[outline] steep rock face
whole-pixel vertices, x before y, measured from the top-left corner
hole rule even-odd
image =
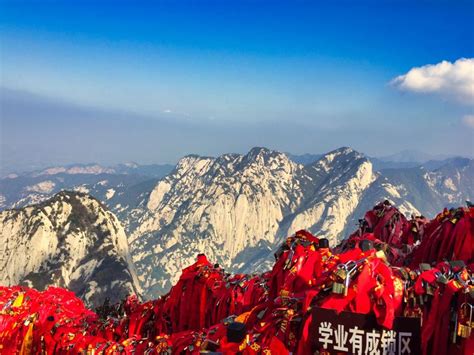
[[[268,246],[273,244],[279,228],[279,223],[288,212],[294,210],[301,195],[298,176],[301,175],[303,167],[292,162],[283,154],[256,147],[245,156],[233,154],[224,155],[218,158],[205,158],[194,156],[185,157],[178,164],[174,172],[158,183],[149,196],[144,213],[134,223],[138,226],[131,235],[131,247],[143,286],[151,294],[165,290],[179,275],[179,271],[193,260],[198,253],[207,253],[212,259],[228,268],[232,267],[234,258],[245,248],[250,255],[252,247],[255,251],[262,249],[270,250]]]
[[[435,190],[439,198],[450,203],[455,204],[459,201],[468,200],[474,196],[474,160],[463,158],[454,158],[449,160],[446,164],[432,171],[429,171],[424,174],[424,177],[430,187]]]
[[[0,213],[0,284],[5,285],[25,284],[40,289],[53,285],[69,288],[91,305],[99,305],[107,297],[116,302],[131,293],[140,293],[135,270],[129,253],[126,235],[117,218],[98,201],[83,193],[62,192],[50,199],[38,205],[12,210],[6,210]]]
[[[370,160],[363,155],[349,148],[341,148],[323,155],[317,160],[304,166],[296,163],[283,154],[263,148],[254,148],[247,155],[227,154],[216,158],[193,156],[183,157],[174,171],[155,185],[148,194],[142,193],[135,206],[118,212],[128,228],[132,255],[147,297],[156,296],[169,288],[170,284],[178,278],[181,269],[192,262],[198,253],[206,253],[210,259],[235,272],[264,271],[272,262],[273,252],[282,239],[300,229],[307,229],[318,236],[328,238],[333,245],[357,228],[357,221],[378,202],[388,199],[407,215],[423,213],[430,217],[445,206],[463,204],[465,199],[473,199],[473,161],[468,159],[449,160],[432,171],[422,167],[387,169],[376,172]]]
[[[372,169],[372,164],[361,154],[349,148],[341,148],[323,156],[321,159],[305,168],[305,180],[304,199],[294,216],[289,216],[291,223],[288,228],[284,231],[283,235],[289,235],[299,229],[308,229],[320,236],[327,238],[334,244],[339,241],[347,219],[357,206],[360,198],[363,193],[374,181],[376,177]]]
[[[182,159],[172,173],[160,181],[151,192],[146,203],[146,209],[136,213],[129,224],[131,249],[144,289],[152,296],[169,288],[171,282],[178,278],[180,269],[192,262],[197,253],[205,253],[213,260],[233,271],[244,271],[252,259],[263,266],[271,259],[271,252],[283,237],[301,228],[306,228],[336,243],[344,227],[344,222],[357,206],[358,197],[374,180],[371,163],[360,154],[348,148],[343,148],[327,154],[317,162],[305,167],[293,162],[284,154],[263,148],[254,148],[246,155],[229,154],[216,158],[189,156]]]

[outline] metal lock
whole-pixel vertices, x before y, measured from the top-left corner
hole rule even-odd
[[[386,263],[388,263],[388,260],[386,254],[383,250],[378,250],[375,255],[376,255],[377,258],[381,259]]]
[[[292,260],[294,256],[295,250],[297,244],[297,240],[294,240],[289,247],[289,252],[283,268],[285,269],[289,269],[290,268],[292,264]]]
[[[426,294],[430,296],[433,296],[434,294],[435,289],[430,285],[432,284],[427,283],[426,286],[425,291],[426,289]]]
[[[257,318],[259,319],[263,319],[263,318],[265,314],[267,309],[265,309],[261,311],[257,314]]]
[[[450,266],[452,271],[457,272],[465,267],[466,267],[465,262],[462,260],[453,260],[455,261],[450,261],[449,264]]]
[[[405,282],[409,280],[410,280],[410,276],[406,269],[404,268],[400,268],[399,270],[402,277]]]
[[[431,265],[427,263],[420,263],[419,266],[419,268],[422,272],[425,271],[431,270]]]
[[[439,274],[436,280],[438,283],[445,284],[445,286],[448,282],[448,278],[443,274]]]
[[[335,271],[335,275],[338,281],[341,281],[346,279],[347,275],[347,270],[344,268],[339,268]]]
[[[332,285],[332,293],[339,294],[344,294],[345,292],[345,288],[344,284],[336,282],[335,281]]]
[[[357,272],[358,268],[358,267],[365,259],[366,258],[351,263],[348,265],[352,266],[350,268],[346,266],[348,269],[346,277],[344,281],[344,296],[347,296],[351,279],[352,275],[353,275]]]
[[[472,328],[474,325],[472,321],[474,310],[474,306],[471,304],[466,302],[460,305],[460,313],[457,318],[457,335],[463,338],[470,338]]]
[[[348,291],[350,283],[350,273],[348,273],[348,275],[346,277],[344,284],[344,296],[347,296],[348,295]]]
[[[469,338],[471,333],[471,327],[464,324],[458,324],[457,331],[457,336],[464,338]]]

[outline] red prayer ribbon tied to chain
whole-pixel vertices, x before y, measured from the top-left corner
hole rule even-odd
[[[156,300],[141,302],[134,295],[116,305],[105,304],[92,312],[70,291],[51,287],[42,292],[26,287],[0,287],[0,354],[99,354],[169,354],[215,352],[226,354],[280,354],[291,353],[306,354],[314,351],[310,329],[314,307],[374,315],[382,328],[391,329],[396,316],[422,318],[422,354],[474,354],[473,309],[473,268],[474,208],[460,208],[444,211],[430,221],[421,216],[408,219],[386,200],[367,213],[356,232],[331,250],[326,239],[320,239],[303,230],[288,238],[275,254],[275,264],[270,272],[252,275],[229,275],[218,265],[211,264],[204,255],[199,255],[195,264],[184,269],[179,280],[168,293]]]

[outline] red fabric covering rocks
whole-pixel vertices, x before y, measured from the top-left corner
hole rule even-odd
[[[402,265],[414,247],[416,243],[420,241],[423,236],[424,228],[428,221],[423,216],[413,217],[410,221],[387,200],[375,206],[372,210],[366,213],[364,219],[359,220],[359,228],[339,245],[335,250],[339,252],[359,246],[359,243],[364,240],[369,240],[374,244],[377,249],[384,251],[391,265]]]
[[[422,263],[427,263],[438,262],[448,260],[461,260],[468,264],[472,264],[474,261],[473,255],[474,245],[474,208],[460,208],[448,210],[446,209],[435,218],[424,226],[424,236],[420,244],[412,254],[412,266]]]
[[[181,277],[169,293],[156,300],[141,302],[133,295],[117,306],[105,304],[95,312],[90,311],[70,292],[54,287],[42,292],[22,287],[0,288],[0,353],[66,353],[145,354],[219,352],[225,354],[280,354],[291,353],[306,354],[314,351],[309,331],[314,307],[374,315],[382,328],[391,329],[396,316],[419,317],[422,321],[422,354],[473,353],[474,345],[469,313],[473,306],[473,264],[474,208],[461,208],[443,212],[431,222],[420,216],[409,220],[387,202],[383,202],[367,213],[358,230],[331,251],[327,239],[320,239],[303,230],[288,238],[275,254],[275,263],[271,271],[260,275],[230,275],[217,265],[211,264],[204,255],[198,255],[196,263],[183,270]]]

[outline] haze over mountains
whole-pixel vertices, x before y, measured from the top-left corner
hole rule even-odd
[[[0,179],[0,207],[4,209],[15,208],[20,210],[6,210],[0,214],[0,236],[9,240],[9,253],[15,253],[20,240],[31,240],[34,230],[21,227],[33,212],[57,204],[58,198],[66,207],[69,203],[66,197],[73,200],[95,200],[83,194],[88,194],[103,202],[111,212],[107,212],[91,203],[83,204],[91,217],[99,214],[122,235],[121,228],[115,225],[120,221],[126,235],[133,267],[137,270],[138,286],[128,279],[128,283],[137,289],[141,288],[145,297],[154,297],[167,290],[178,277],[182,268],[192,263],[197,253],[205,252],[209,259],[234,272],[246,272],[251,264],[253,270],[264,270],[272,260],[274,251],[284,237],[304,228],[318,235],[326,237],[334,244],[356,228],[357,220],[378,201],[389,199],[405,214],[424,214],[431,217],[445,207],[461,205],[474,198],[474,164],[472,159],[455,158],[419,163],[404,161],[391,162],[370,158],[349,148],[343,148],[321,155],[294,156],[263,148],[253,148],[246,154],[226,154],[215,158],[192,155],[182,158],[175,167],[167,166],[141,167],[136,165],[110,168],[95,166],[61,167]],[[42,227],[41,245],[45,248],[44,255],[55,255],[56,242],[51,242],[71,233],[63,224],[50,223],[51,219],[68,220],[63,214],[71,208],[65,207],[61,210],[54,208],[54,218],[44,212],[36,223]],[[31,265],[31,273],[47,275],[64,267],[53,263]],[[104,257],[92,241],[88,251],[92,259],[100,260]],[[94,274],[78,271],[81,282],[90,284],[95,278]],[[110,241],[110,252],[128,260],[122,249]],[[96,287],[106,289],[117,279],[100,279]],[[91,240],[94,233],[85,228],[80,239]],[[45,202],[62,189],[75,190],[75,193],[60,194]],[[37,247],[30,242],[21,248],[28,250]],[[32,203],[41,205],[24,208]],[[11,230],[22,230],[17,235]],[[9,269],[9,274],[20,275]],[[8,275],[0,275],[6,281]],[[12,226],[12,217],[17,225]]]

